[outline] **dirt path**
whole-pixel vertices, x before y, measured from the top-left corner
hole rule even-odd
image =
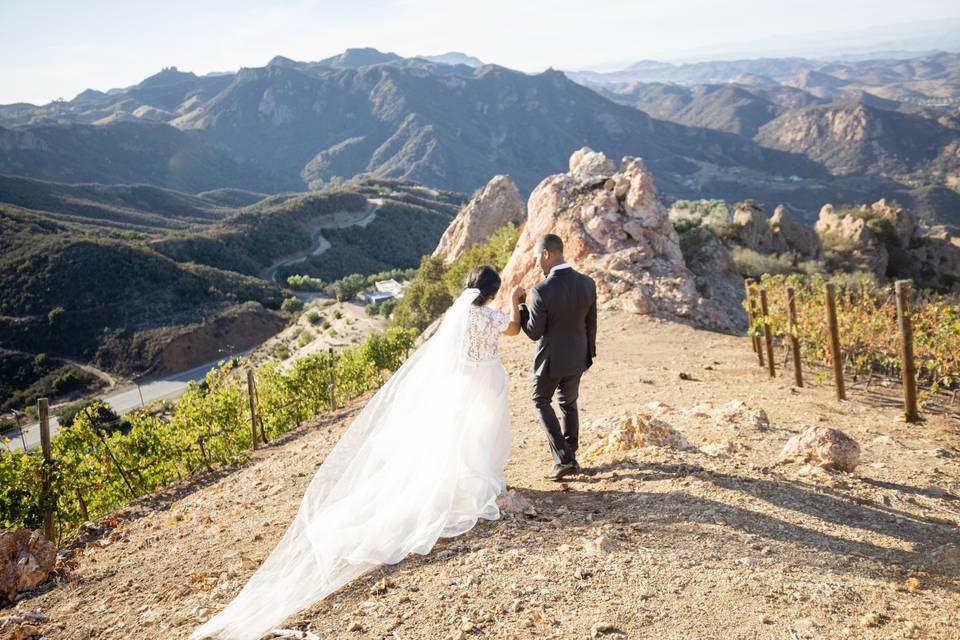
[[[538,510],[535,517],[510,516],[438,545],[433,552],[372,573],[284,624],[289,629],[310,629],[321,638],[590,638],[593,632],[612,638],[690,639],[695,638],[956,638],[960,622],[960,444],[957,422],[934,417],[920,426],[900,423],[895,410],[870,406],[857,399],[838,405],[829,387],[790,388],[788,376],[771,380],[754,364],[746,340],[618,313],[600,315],[599,361],[583,380],[584,449],[604,434],[589,427],[599,418],[636,411],[650,401],[662,402],[661,415],[698,447],[735,442],[735,450],[724,458],[694,451],[649,448],[582,461],[596,468],[596,474],[561,486],[541,478],[549,466],[547,447],[528,400],[530,343],[521,338],[504,339],[504,360],[512,375],[511,400],[515,441],[506,479]],[[22,600],[17,609],[42,611],[50,619],[41,627],[50,638],[185,638],[194,627],[228,602],[284,532],[312,475],[357,407],[273,442],[251,462],[140,502],[92,531],[58,584]],[[783,441],[810,423],[836,426],[861,442],[863,457],[855,475],[803,475],[798,468],[772,466]],[[759,430],[749,421],[714,419],[718,408],[737,399],[767,412],[771,427]],[[372,588],[382,577],[390,580],[382,594]]]

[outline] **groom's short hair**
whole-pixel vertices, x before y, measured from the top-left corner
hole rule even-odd
[[[552,254],[563,254],[563,241],[558,235],[552,234],[545,234],[539,238],[535,246],[538,254],[545,250]]]

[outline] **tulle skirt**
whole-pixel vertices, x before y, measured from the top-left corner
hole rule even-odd
[[[447,367],[441,350],[421,349],[369,403],[322,465],[305,494],[296,517],[278,545],[229,606],[190,635],[191,640],[207,637],[234,640],[256,640],[287,617],[313,604],[377,566],[396,563],[412,553],[427,554],[440,537],[452,537],[470,530],[480,518],[492,520],[500,517],[495,498],[505,489],[504,468],[511,449],[511,428],[508,404],[508,375],[500,362],[463,362]]]

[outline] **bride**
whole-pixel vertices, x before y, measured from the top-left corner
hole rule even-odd
[[[501,286],[500,277],[491,266],[479,266],[468,277],[465,290],[446,312],[438,330],[373,396],[324,461],[308,487],[292,524],[269,556],[227,607],[194,631],[189,639],[256,640],[293,613],[303,610],[379,565],[397,563],[411,553],[427,554],[440,537],[454,537],[471,529],[481,517],[492,521],[500,516],[495,498],[506,488],[503,472],[511,446],[511,426],[508,405],[508,376],[498,356],[498,336],[519,334],[521,287],[513,288],[511,317],[489,306]]]

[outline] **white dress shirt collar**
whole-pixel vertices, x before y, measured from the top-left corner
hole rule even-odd
[[[565,262],[563,262],[551,268],[549,275],[553,275],[556,271],[563,269],[568,269],[572,266]]]

